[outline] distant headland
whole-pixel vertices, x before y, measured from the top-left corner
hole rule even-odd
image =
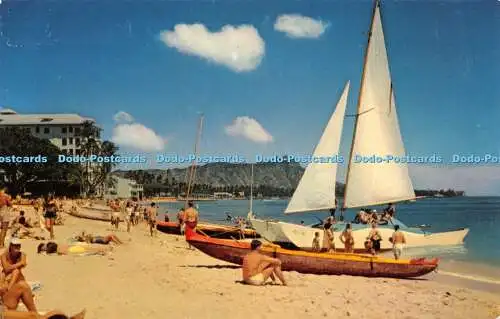
[[[236,197],[246,198],[250,195],[251,174],[251,164],[210,163],[196,167],[195,185],[192,193],[200,195],[211,195],[215,193],[225,193],[232,194]],[[257,198],[282,197],[291,197],[305,169],[298,163],[282,163],[262,163],[254,164],[254,185],[253,192]],[[186,188],[186,178],[188,168],[173,168],[168,169],[124,170],[116,170],[112,174],[116,176],[132,179],[144,186],[144,196],[182,196]],[[442,197],[450,197],[465,196],[465,192],[451,189],[429,190],[415,190],[416,196]],[[339,197],[343,196],[345,184],[337,182],[335,194]]]

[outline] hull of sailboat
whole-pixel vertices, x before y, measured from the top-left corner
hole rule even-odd
[[[258,219],[251,218],[249,220],[252,226],[255,230],[260,236],[268,241],[276,243],[280,243],[291,244],[291,243],[287,238],[281,231],[282,227],[281,224],[285,224],[287,223]]]
[[[423,259],[401,260],[397,260],[375,256],[356,254],[341,254],[315,253],[300,251],[296,251],[273,247],[262,246],[260,252],[271,257],[279,259],[282,263],[282,270],[287,271],[294,271],[307,274],[338,275],[351,275],[356,276],[379,277],[407,278],[418,277],[434,271],[438,265],[438,259],[429,260]],[[206,254],[217,259],[239,265],[242,264],[244,256],[250,252],[250,244],[247,242],[240,242],[232,240],[215,239],[197,234],[191,231],[187,230],[186,235],[186,239],[190,244]]]
[[[405,246],[408,248],[431,246],[446,246],[459,245],[463,244],[465,238],[470,229],[461,229],[447,232],[433,233],[426,233],[418,229],[400,229],[405,235],[407,243]],[[281,232],[288,240],[301,249],[308,250],[312,249],[312,242],[316,232],[319,232],[320,240],[321,244],[323,241],[323,231],[306,226],[289,224],[281,224]],[[355,251],[366,251],[364,244],[371,229],[369,225],[362,225],[366,227],[354,228],[352,232],[355,244],[354,247]],[[389,240],[394,231],[392,227],[379,227],[378,229],[382,237],[381,246],[382,251],[392,250],[392,245]],[[345,226],[341,224],[334,228],[334,242],[336,248],[342,249],[345,247],[340,240],[340,236]]]

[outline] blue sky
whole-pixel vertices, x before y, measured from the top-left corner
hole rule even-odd
[[[45,113],[74,112],[95,118],[104,129],[104,136],[111,139],[117,124],[113,118],[117,112],[125,112],[133,117],[133,124],[124,124],[116,134],[134,133],[137,138],[123,141],[122,152],[131,152],[164,147],[164,152],[191,152],[193,145],[199,111],[206,115],[200,152],[214,154],[240,153],[248,157],[256,153],[311,153],[346,82],[352,80],[347,114],[355,112],[368,25],[372,7],[371,1],[155,1],[118,4],[114,1],[63,1],[39,2],[2,0],[0,7],[0,106],[8,106],[20,113],[40,112]],[[385,1],[382,7],[384,28],[401,129],[407,152],[416,155],[438,153],[448,159],[453,153],[500,153],[499,105],[500,93],[500,1],[441,2]],[[479,168],[440,168],[441,179],[430,178],[431,172],[421,167],[412,171],[416,186],[461,187],[473,193],[500,193],[500,171],[495,167],[481,170],[488,181],[476,176]],[[228,134],[224,128],[243,116],[256,120],[265,131],[257,132],[257,140]],[[278,16],[296,14],[323,22],[283,21],[280,31],[275,29]],[[346,120],[341,153],[347,155],[353,127],[352,120]],[[226,24],[235,27],[214,37],[207,32],[219,32]],[[146,143],[140,136],[150,136],[155,143]],[[239,120],[252,128],[252,120]],[[231,60],[231,51],[237,54],[236,62]],[[207,29],[192,27],[196,23],[204,25]]]

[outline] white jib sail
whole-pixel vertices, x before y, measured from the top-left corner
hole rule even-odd
[[[313,153],[313,159],[326,158],[330,158],[330,161],[314,162],[309,163],[285,211],[285,214],[300,212],[313,211],[329,209],[335,206],[335,185],[337,168],[338,164],[332,161],[333,157],[338,155],[348,94],[350,85],[348,81],[332,115]]]

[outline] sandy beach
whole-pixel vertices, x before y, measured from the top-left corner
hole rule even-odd
[[[138,225],[128,235],[123,224],[120,231],[115,234],[127,244],[115,247],[109,256],[49,256],[36,254],[37,240],[24,239],[22,247],[28,258],[28,265],[25,272],[28,281],[41,281],[42,289],[36,292],[36,300],[39,310],[60,309],[67,313],[75,313],[86,307],[88,319],[117,318],[227,318],[231,317],[256,318],[383,318],[494,318],[500,315],[500,294],[472,289],[467,282],[452,278],[445,280],[437,273],[420,280],[404,280],[342,276],[325,276],[305,275],[293,272],[284,273],[291,284],[287,287],[277,286],[253,287],[240,284],[241,270],[236,266],[211,258],[196,250],[190,250],[182,237],[158,233],[156,238],[150,238],[145,225]],[[64,226],[55,226],[56,242],[65,243],[73,235],[83,230],[100,235],[111,233],[110,224],[67,216]]]

